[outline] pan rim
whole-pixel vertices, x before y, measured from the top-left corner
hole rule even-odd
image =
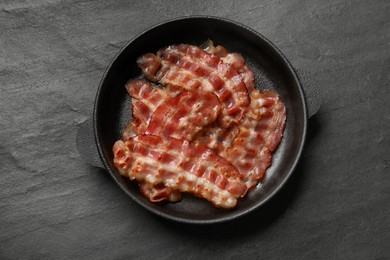
[[[233,220],[248,214],[259,208],[275,196],[286,183],[294,171],[301,157],[306,140],[307,130],[307,122],[308,118],[307,105],[303,89],[295,70],[289,61],[281,51],[269,40],[260,33],[245,25],[229,19],[215,16],[204,15],[197,15],[193,16],[184,16],[161,22],[145,30],[134,37],[124,45],[112,60],[103,74],[96,93],[93,112],[93,125],[94,137],[100,159],[106,169],[119,187],[139,205],[153,213],[159,216],[173,221],[190,224],[212,224],[225,222]],[[241,212],[227,216],[219,217],[211,219],[199,219],[174,216],[154,208],[150,207],[136,197],[122,184],[119,181],[109,165],[104,155],[103,148],[101,142],[101,134],[99,133],[98,124],[99,105],[101,97],[101,92],[108,74],[115,63],[121,55],[134,41],[153,30],[155,30],[162,26],[187,20],[201,20],[199,19],[214,20],[228,23],[245,29],[265,43],[275,54],[280,61],[286,66],[286,70],[299,91],[299,95],[302,99],[303,113],[302,140],[292,165],[285,176],[267,196],[258,203],[247,209]]]

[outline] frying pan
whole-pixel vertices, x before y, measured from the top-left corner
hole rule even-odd
[[[294,170],[301,155],[304,145],[307,128],[308,112],[304,93],[297,76],[294,70],[286,58],[272,43],[259,33],[239,23],[225,19],[207,16],[197,16],[181,18],[162,23],[144,32],[126,44],[108,67],[97,90],[92,120],[86,121],[79,129],[77,140],[77,145],[82,158],[93,165],[105,168],[122,190],[141,206],[162,217],[179,222],[202,224],[215,223],[231,220],[247,214],[260,207],[273,196],[282,187]],[[182,201],[177,203],[152,203],[140,193],[137,184],[127,178],[120,176],[113,163],[112,147],[115,141],[120,139],[120,131],[131,118],[131,99],[124,88],[126,81],[140,76],[141,72],[136,64],[136,60],[139,56],[148,52],[155,52],[162,47],[179,43],[187,43],[195,45],[200,45],[210,38],[215,44],[224,46],[230,52],[237,52],[242,54],[255,76],[256,87],[261,90],[266,89],[271,89],[277,92],[286,106],[287,116],[285,132],[280,145],[274,154],[271,167],[267,169],[265,179],[239,201],[235,209],[222,209],[214,207],[208,202],[190,195],[184,194]],[[96,149],[100,157],[96,158]]]

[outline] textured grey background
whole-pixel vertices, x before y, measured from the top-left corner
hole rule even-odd
[[[0,259],[116,259],[120,258],[171,259],[227,258],[304,259],[390,259],[390,89],[390,1],[385,1],[203,1],[128,1],[56,0],[42,1],[2,0],[0,6]],[[309,122],[309,138],[301,161],[295,173],[282,191],[262,209],[237,221],[222,225],[201,227],[176,224],[156,217],[138,206],[120,190],[103,170],[89,166],[80,158],[75,142],[77,127],[91,115],[95,93],[103,72],[120,48],[129,40],[147,28],[168,19],[190,14],[208,14],[233,19],[257,30],[277,45],[297,70],[306,89],[322,96],[322,104],[318,112]]]

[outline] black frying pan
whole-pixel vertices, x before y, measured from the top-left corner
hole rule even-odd
[[[140,205],[156,214],[169,219],[181,222],[202,224],[207,223],[215,223],[230,220],[251,212],[262,205],[274,195],[283,185],[292,173],[301,155],[305,140],[308,116],[304,94],[296,74],[290,64],[280,51],[268,40],[254,30],[235,22],[221,18],[198,16],[177,19],[160,24],[146,31],[129,42],[120,52],[109,66],[102,80],[97,92],[92,123],[95,140],[94,145],[88,144],[87,122],[79,132],[78,147],[83,157],[90,162],[96,145],[103,166],[123,190],[127,194]],[[274,154],[272,166],[267,170],[265,180],[238,202],[236,208],[227,210],[216,208],[206,201],[190,195],[185,195],[180,203],[151,203],[140,193],[136,183],[120,175],[114,166],[113,160],[112,146],[116,140],[120,139],[120,131],[131,118],[131,101],[124,87],[125,83],[130,79],[137,77],[142,73],[136,64],[136,59],[141,55],[148,52],[155,52],[160,48],[171,44],[186,43],[200,45],[208,39],[213,40],[216,45],[220,44],[232,52],[238,52],[242,54],[255,75],[256,87],[260,89],[272,89],[278,93],[286,106],[287,112],[286,126],[282,142]]]

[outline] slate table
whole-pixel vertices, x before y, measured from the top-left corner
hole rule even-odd
[[[390,259],[390,75],[390,1],[385,1],[206,1],[166,1],[18,0],[4,0],[0,4],[0,259],[241,259]],[[286,56],[297,71],[305,89],[314,89],[322,98],[318,112],[309,121],[309,134],[302,158],[295,172],[281,192],[262,208],[238,220],[219,225],[196,226],[173,223],[151,214],[136,204],[120,190],[104,170],[86,164],[79,155],[75,142],[78,126],[90,117],[97,87],[109,63],[125,43],[147,28],[169,19],[189,15],[214,15],[238,21],[258,31],[274,43]]]

